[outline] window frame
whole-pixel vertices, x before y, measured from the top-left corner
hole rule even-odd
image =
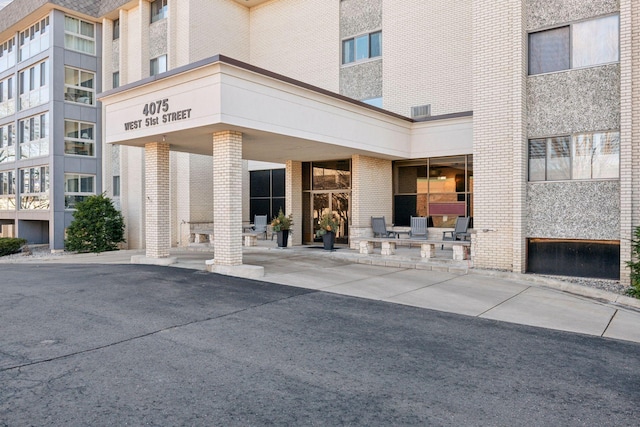
[[[529,138],[527,142],[527,183],[533,183],[580,181],[593,181],[616,180],[620,179],[620,130],[598,130],[596,131],[588,131],[545,137]],[[577,170],[576,165],[579,161],[576,154],[576,141],[582,137],[589,137],[593,138],[597,135],[603,135],[608,136],[613,140],[617,140],[617,158],[617,176],[603,177],[594,177],[594,164],[602,163],[602,157],[592,157],[589,164],[590,176],[577,178]],[[568,138],[569,142],[568,171],[568,178],[553,178],[549,179],[549,160],[550,156],[549,145],[552,139]],[[532,141],[540,142],[544,140],[546,142],[545,146],[544,161],[544,169],[542,173],[545,179],[531,179],[531,159],[531,145]],[[593,144],[591,148],[593,151]],[[579,156],[584,158],[585,156]]]
[[[341,43],[341,65],[344,66],[355,64],[378,59],[382,57],[382,29],[370,32],[361,34],[343,39]],[[366,36],[366,49],[367,51],[366,56],[362,56],[358,48],[358,40],[363,40]],[[377,36],[378,40],[377,53],[374,57],[372,54],[372,39]],[[348,50],[345,46],[349,46]]]
[[[16,92],[15,82],[16,80],[14,75],[11,75],[6,78],[0,81],[0,118],[8,117],[15,114],[16,108],[15,94]]]
[[[154,0],[150,2],[150,23],[154,23],[167,18],[168,14],[168,0]],[[156,13],[154,13],[154,7],[157,7]],[[159,8],[157,5],[161,5]]]
[[[15,66],[17,57],[16,39],[15,35],[0,44],[0,72],[5,71]]]
[[[96,194],[96,175],[92,174],[70,173],[64,173],[64,188],[65,210],[75,210],[75,204],[86,199],[88,197]],[[83,191],[82,186],[82,179],[91,178],[91,183],[92,189],[89,191]],[[69,179],[73,179],[77,179],[78,191],[69,191],[68,184]]]
[[[94,56],[96,55],[96,24],[93,22],[69,15],[65,15],[65,23],[64,27],[65,41],[64,45],[66,49]],[[93,48],[89,51],[77,47],[75,41],[77,40],[83,40],[90,43],[89,44]],[[88,36],[82,33],[82,23],[92,26],[93,36]],[[76,32],[67,28],[67,19],[77,21],[77,27]]]
[[[49,15],[40,19],[26,29],[19,32],[17,36],[18,58],[17,57],[18,62],[22,62],[48,49],[50,40],[50,30],[46,30],[50,27],[50,22]]]
[[[63,124],[64,128],[64,152],[65,156],[77,156],[85,158],[96,158],[96,123],[88,122],[66,119],[65,119]],[[91,147],[90,150],[91,154],[81,154],[77,152],[68,152],[67,147],[68,143],[79,144]],[[67,136],[67,123],[74,124],[78,127],[76,129],[79,135],[77,138]],[[82,138],[83,125],[88,125],[92,128],[91,138]]]
[[[96,73],[92,71],[77,68],[68,66],[65,66],[65,79],[64,86],[65,90],[64,92],[65,102],[71,102],[77,104],[88,106],[95,106],[96,102],[95,98],[96,92],[95,86],[96,80]],[[82,85],[82,73],[86,73],[93,76],[91,80],[92,82],[91,87],[85,86]],[[77,72],[75,84],[67,83],[67,70]],[[89,102],[81,102],[77,100],[83,97],[82,96],[78,96],[78,92],[86,92]],[[76,94],[69,94],[69,89],[74,90]],[[74,96],[76,100],[74,100]]]
[[[168,56],[167,54],[163,54],[151,59],[150,60],[150,66],[149,73],[150,71],[150,76],[154,76],[165,72],[168,70]],[[162,63],[161,58],[164,58],[164,70],[160,70],[159,64],[160,65]],[[154,63],[159,65],[158,66],[158,71],[154,73]]]
[[[18,72],[18,112],[41,105],[49,102],[49,58],[31,65],[23,69]]]
[[[113,25],[112,26],[112,40],[118,40],[120,37],[120,20],[119,18],[112,20]]]
[[[619,63],[620,61],[620,13],[609,14],[590,18],[551,27],[528,32],[527,35],[527,46],[528,50],[527,57],[527,76],[535,76],[547,74],[587,68]],[[576,41],[574,35],[574,27],[589,23],[593,23],[597,21],[611,18],[617,17],[617,41],[616,50],[617,58],[610,61],[596,62],[578,65],[573,64],[576,56]],[[534,50],[531,45],[532,41],[532,36],[539,35],[549,32],[559,30],[564,28],[568,28],[568,34],[566,43],[568,44],[567,59],[568,68],[555,69],[546,71],[532,72],[531,63],[532,65],[532,53]]]
[[[16,174],[14,170],[10,170],[8,171],[0,171],[0,211],[12,211],[16,209]]]
[[[42,113],[20,119],[17,124],[16,134],[17,138],[18,158],[22,160],[25,159],[44,157],[48,156],[50,152],[49,129],[48,130],[49,122],[48,112]],[[36,133],[36,124],[38,130]]]
[[[50,207],[50,200],[49,196],[50,188],[50,169],[48,165],[42,165],[24,168],[18,170],[20,205],[20,210],[48,210]],[[35,186],[32,176],[35,170],[38,170],[39,191],[32,191]],[[29,172],[28,181],[28,185],[25,185],[25,172]]]

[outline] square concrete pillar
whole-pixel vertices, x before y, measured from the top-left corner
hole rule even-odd
[[[372,237],[371,216],[385,216],[387,226],[392,224],[393,189],[392,182],[393,170],[392,161],[361,155],[352,155],[352,164],[351,218],[349,228],[349,234],[350,240],[365,237]]]
[[[170,238],[170,170],[169,159],[170,155],[169,144],[153,142],[145,144],[145,203],[146,219],[145,223],[146,251],[146,257],[136,256],[132,258],[131,263],[154,264],[170,264],[175,262],[175,258],[168,257],[171,245]]]
[[[293,227],[294,233],[289,235],[288,245],[301,245],[303,237],[302,234],[302,220],[303,216],[302,203],[302,163],[295,161],[287,161],[285,173],[285,200],[286,210],[285,214],[291,214],[293,219]]]
[[[234,266],[242,264],[242,186],[243,182],[242,147],[242,133],[234,131],[221,131],[213,134],[213,179],[214,233],[215,237],[214,254],[214,266]]]

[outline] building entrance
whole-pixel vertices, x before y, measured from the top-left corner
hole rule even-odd
[[[339,161],[304,163],[303,168],[303,242],[307,244],[322,241],[314,235],[319,226],[319,222],[322,216],[327,213],[332,213],[339,222],[339,226],[336,232],[336,243],[348,243],[350,210],[351,181],[350,160],[343,160]]]

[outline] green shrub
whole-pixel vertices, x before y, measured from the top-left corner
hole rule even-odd
[[[84,201],[77,203],[73,221],[67,229],[67,238],[65,242],[65,249],[70,251],[85,252],[100,252],[117,250],[119,242],[125,242],[124,235],[124,220],[121,213],[114,207],[110,199],[101,194],[87,197]]]
[[[636,298],[640,298],[640,226],[635,229],[634,238],[632,238],[632,261],[628,261],[627,265],[631,270],[631,287],[627,290],[627,294],[631,296]]]
[[[24,239],[18,238],[0,238],[0,256],[4,256],[16,253],[20,251],[20,249],[28,242]]]

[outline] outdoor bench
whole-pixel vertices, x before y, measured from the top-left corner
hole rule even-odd
[[[213,230],[207,229],[200,229],[191,231],[191,240],[195,243],[205,243],[214,241],[214,234]],[[257,246],[257,238],[260,233],[250,232],[242,232],[243,244],[245,246]]]
[[[374,243],[381,243],[381,255],[386,256],[395,254],[397,244],[419,244],[421,247],[421,257],[427,259],[435,257],[436,245],[451,244],[453,248],[453,260],[464,260],[469,259],[471,242],[467,241],[461,241],[421,239],[385,238],[365,238],[359,238],[359,252],[362,254],[373,254]]]

